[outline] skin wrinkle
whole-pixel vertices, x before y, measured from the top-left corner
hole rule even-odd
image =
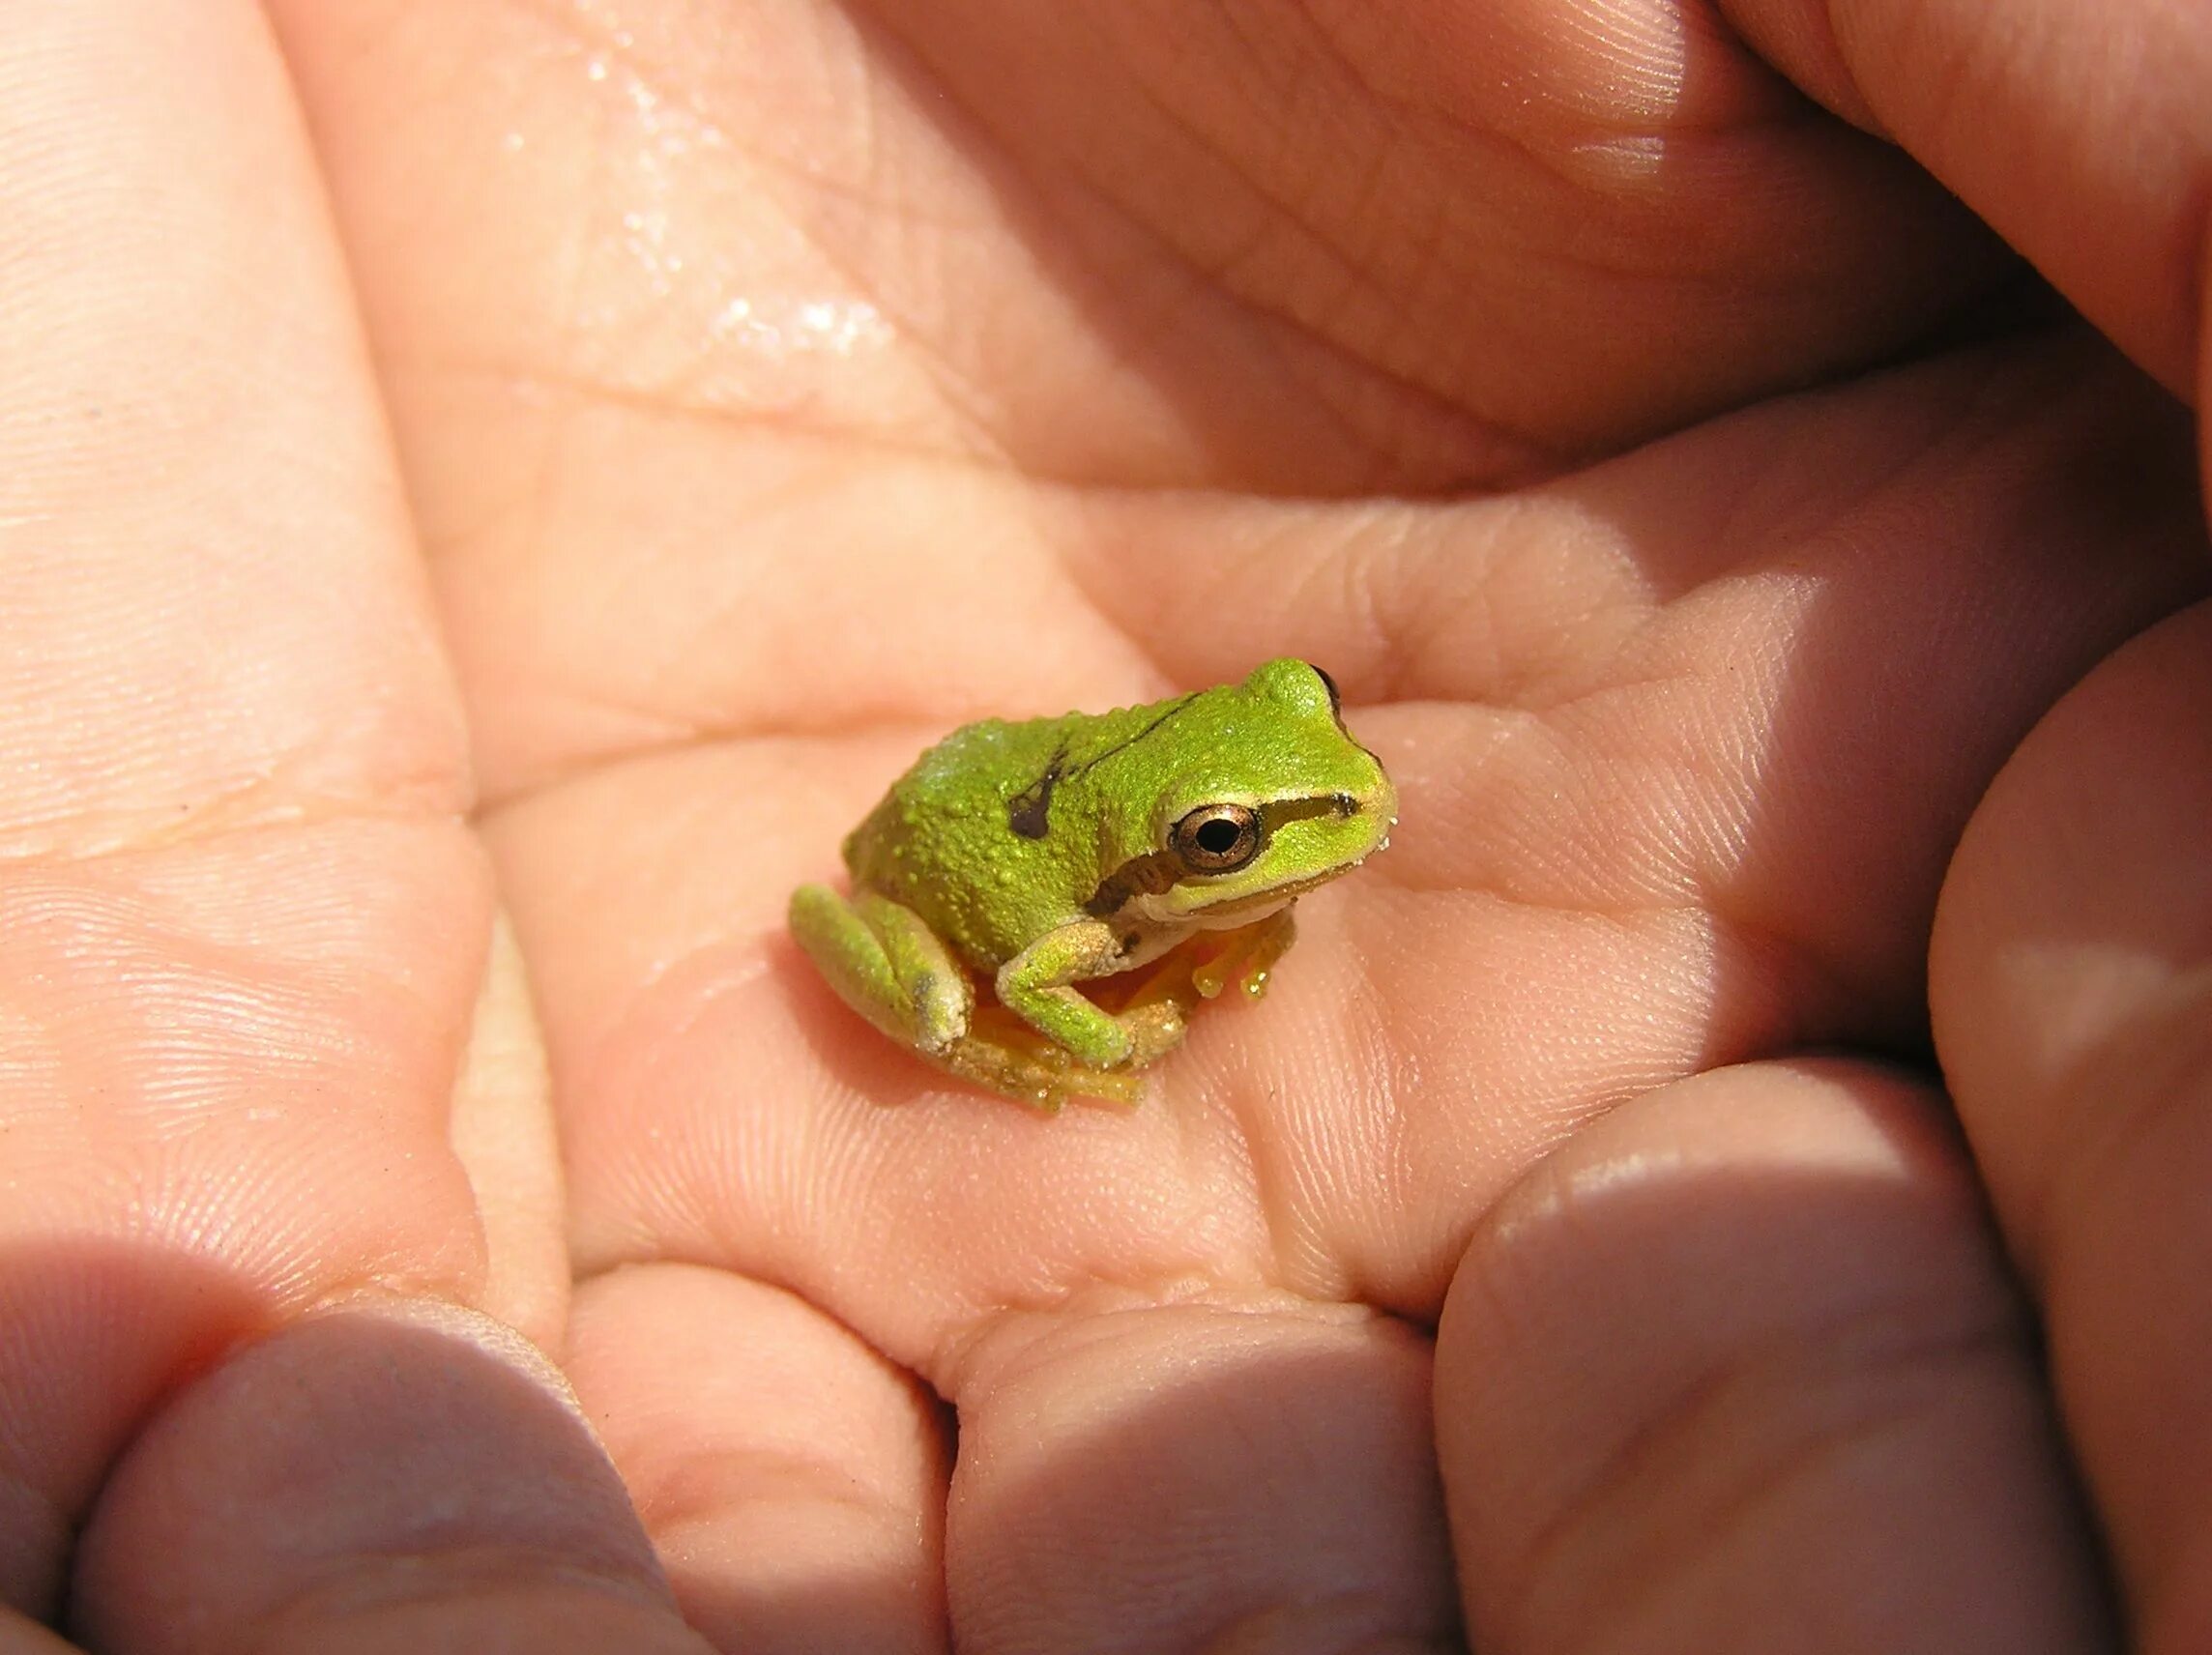
[[[497,807],[519,802],[635,757],[724,740],[811,733],[800,726],[778,729],[753,725],[716,725],[688,720],[674,720],[640,704],[609,698],[569,697],[576,706],[601,707],[624,715],[671,724],[672,732],[666,739],[647,744],[633,743],[625,755],[594,755],[538,777],[518,791],[509,791],[492,801]],[[1215,488],[1179,485],[1101,485],[1077,482],[1056,485],[1066,493],[1081,497],[1228,497]],[[1372,619],[1369,629],[1387,629],[1393,624],[1377,604],[1361,604]],[[1434,606],[1412,605],[1407,621],[1435,621]],[[1379,583],[1362,581],[1348,572],[1344,579],[1356,594],[1363,594]],[[1411,542],[1416,531],[1410,519],[1394,533],[1400,542]],[[675,413],[679,419],[690,417],[690,410],[654,410],[641,400],[636,406],[639,413]],[[980,467],[994,462],[955,459],[953,465]],[[546,464],[549,476],[553,462],[548,445]],[[563,383],[540,375],[544,383]],[[541,492],[534,500],[550,499]]]
[[[1291,1284],[1298,1279],[1284,1268],[1298,1242],[1305,1240],[1312,1227],[1297,1220],[1302,1205],[1286,1179],[1270,1176],[1259,1147],[1268,1136],[1264,1105],[1250,1087],[1231,1087],[1227,1107],[1215,1112],[1231,1125],[1236,1168],[1260,1231],[1257,1254],[1274,1265],[1273,1281]]]
[[[1024,470],[1010,464],[1004,442],[985,411],[993,400],[955,364],[947,351],[924,345],[931,335],[913,317],[901,317],[887,296],[861,280],[853,262],[830,252],[824,235],[808,235],[808,244],[853,291],[866,294],[902,339],[918,351],[929,371],[929,382],[945,411],[955,415],[968,434],[975,453],[988,456],[1007,471]],[[853,6],[842,12],[877,48],[868,52],[870,89],[880,85],[887,73],[900,72],[922,79],[934,96],[933,119],[949,125],[944,109],[953,110],[979,134],[982,124],[962,103],[954,89],[934,75],[925,59],[904,38],[863,8]],[[990,168],[995,184],[1012,169],[1004,151],[995,151]],[[974,144],[961,142],[963,134],[946,133],[948,140],[972,152]],[[895,65],[879,67],[886,50],[895,54]],[[1042,210],[1032,191],[1028,204],[1032,212]],[[872,213],[876,204],[862,200]]]
[[[711,1518],[734,1504],[756,1504],[763,1494],[780,1489],[799,1493],[808,1508],[831,1508],[868,1517],[884,1515],[889,1502],[882,1490],[865,1489],[852,1480],[827,1475],[819,1457],[813,1453],[766,1445],[748,1445],[736,1449],[720,1449],[687,1459],[680,1469],[662,1472],[652,1482],[650,1495],[639,1503],[639,1517],[655,1533]]]
[[[998,475],[1008,471],[1000,456],[905,442],[879,431],[840,428],[805,417],[803,399],[795,397],[787,406],[721,406],[707,402],[671,402],[660,392],[592,380],[581,376],[491,363],[476,364],[441,362],[436,370],[458,384],[477,376],[493,389],[510,388],[523,399],[546,391],[562,392],[595,412],[611,409],[645,421],[714,431],[765,431],[793,444],[819,444],[876,457],[914,461],[947,470]],[[430,364],[385,358],[387,367],[426,376]],[[545,486],[557,478],[550,459],[533,495],[540,499],[558,497]],[[1187,490],[1186,485],[1138,483],[1132,488],[1171,493]],[[1066,483],[1071,488],[1109,487],[1075,479]],[[446,537],[449,542],[468,537],[465,533]]]
[[[749,166],[801,187],[811,195],[844,200],[878,218],[895,218],[934,228],[946,228],[917,215],[900,201],[860,187],[845,185],[830,173],[807,171],[762,149],[740,145],[663,65],[651,64],[615,36],[597,37],[569,24],[583,22],[582,11],[558,11],[534,1],[514,0],[526,12],[567,30],[584,51],[619,66],[658,100],[682,111]],[[805,234],[807,247],[852,293],[861,294],[911,352],[926,364],[943,412],[957,416],[972,442],[966,451],[957,445],[916,447],[914,452],[951,458],[967,452],[1002,469],[1011,469],[983,411],[989,399],[976,391],[945,352],[928,348],[929,334],[915,318],[900,315],[888,295],[860,279],[859,269],[834,251],[826,236]],[[664,405],[648,411],[649,392],[624,392],[611,386],[597,393],[609,403],[665,415],[679,411]],[[890,447],[889,440],[879,435],[856,433],[841,438]],[[791,214],[786,220],[803,235],[804,216]],[[582,303],[572,295],[568,315],[583,314]],[[914,69],[927,73],[919,57],[905,52]],[[953,101],[951,89],[938,84],[939,98]],[[881,80],[881,73],[871,73],[866,82],[871,89]],[[579,284],[585,277],[580,266],[571,274]],[[888,42],[897,37],[879,31]]]
[[[1236,294],[1238,314],[1283,329],[1304,345],[1353,370],[1353,379],[1369,379],[1446,416],[1474,421],[1480,437],[1532,450],[1534,443],[1480,411],[1463,405],[1383,361],[1361,355],[1355,343],[1316,331],[1305,318],[1285,305],[1263,301],[1255,291],[1240,288]],[[1101,180],[1083,171],[1081,155],[1061,158],[1070,171],[1048,188],[1011,146],[994,143],[992,154],[998,165],[1021,179],[1031,211],[1053,218],[1052,205],[1072,186],[1089,201],[1113,212],[1117,225],[1170,260],[1201,290],[1219,274],[1127,204]],[[1241,180],[1282,221],[1305,230],[1309,246],[1327,252],[1352,292],[1364,293],[1385,310],[1394,304],[1364,267],[1302,222],[1288,201],[1271,194],[1247,171]],[[1377,479],[1388,473],[1391,464],[1378,435],[1351,421],[1338,399],[1322,402],[1335,422],[1338,441],[1373,454]],[[1229,164],[1208,139],[1157,95],[1141,75],[1128,82],[1150,109],[1202,152]],[[958,94],[928,67],[926,58],[887,19],[871,9],[868,14],[877,30],[900,42],[903,58],[927,76],[941,97],[958,103]],[[1518,480],[1536,460],[1528,454],[1490,468],[1493,487]],[[1092,479],[1059,478],[1024,464],[1024,478],[1044,482],[1079,482]],[[1311,390],[1334,389],[1329,376],[1299,373]],[[991,129],[974,108],[960,105],[979,134]],[[1297,372],[1296,364],[1279,357],[1278,362]],[[1129,486],[1125,479],[1114,479],[1110,486]],[[1255,227],[1255,238],[1270,231]]]
[[[485,821],[574,783],[617,773],[633,763],[720,744],[889,733],[912,734],[918,747],[946,734],[944,725],[916,725],[904,720],[859,725],[836,709],[824,725],[741,723],[721,724],[656,711],[644,704],[609,697],[585,696],[568,693],[569,704],[666,725],[669,734],[654,740],[632,736],[621,752],[593,754],[557,769],[543,770],[527,783],[487,798],[479,818]],[[1363,600],[1378,584],[1348,570],[1340,577],[1377,636],[1395,635],[1407,625],[1435,621],[1437,606],[1411,602],[1400,620],[1391,620],[1382,606]],[[1216,488],[1160,484],[1122,485],[1075,482],[1046,485],[1081,500],[1142,497],[1232,498]],[[1097,567],[1093,558],[1063,555],[1061,563],[1093,603],[1110,571],[1100,568],[1094,578],[1085,579],[1085,572]],[[1412,651],[1378,646],[1378,658],[1386,661],[1425,653],[1415,639]],[[933,464],[950,464],[959,469],[988,466],[991,462],[929,456]],[[1415,532],[1410,524],[1394,532],[1397,541],[1412,541]],[[1361,702],[1363,710],[1390,706],[1391,702],[1370,698]],[[1327,571],[1319,568],[1301,573],[1299,579],[1321,579]],[[1151,675],[1160,684],[1173,681],[1164,669]],[[797,480],[790,485],[795,497],[808,484]],[[990,709],[977,709],[974,717],[995,715]]]
[[[1242,166],[1180,111],[1164,100],[1141,74],[1131,73],[1129,82],[1149,109],[1194,149],[1236,177],[1266,210],[1256,220],[1243,254],[1234,253],[1208,263],[1187,249],[1177,249],[1182,266],[1206,282],[1229,288],[1248,300],[1249,290],[1233,279],[1238,264],[1286,228],[1302,233],[1304,247],[1324,255],[1329,271],[1339,279],[1330,303],[1309,305],[1313,313],[1327,314],[1342,308],[1355,296],[1385,305],[1391,298],[1360,262],[1323,234],[1292,196],[1266,187],[1266,175]],[[1126,222],[1138,218],[1137,209],[1118,197],[1106,179],[1093,175],[1078,174],[1094,197],[1112,204]],[[1311,322],[1285,305],[1263,312],[1311,335]],[[1064,158],[1071,166],[1081,168],[1082,155]],[[1356,357],[1356,352],[1341,344],[1337,348]]]
[[[433,826],[443,822],[457,826],[467,818],[465,809],[432,810],[430,801],[451,792],[448,786],[425,779],[419,789],[425,797],[420,804],[390,795],[407,791],[379,787],[379,797],[313,793],[287,787],[273,774],[215,794],[209,800],[176,808],[67,812],[41,823],[17,824],[0,837],[0,870],[11,863],[66,865],[109,859],[234,837],[247,837],[272,829],[310,828],[351,822],[375,822]],[[67,836],[55,829],[38,837],[29,829],[81,824],[81,831]]]
[[[1346,364],[1356,375],[1398,394],[1410,407],[1404,418],[1412,421],[1424,406],[1449,419],[1472,423],[1476,440],[1513,447],[1513,454],[1500,453],[1482,471],[1482,488],[1503,491],[1556,471],[1560,461],[1538,451],[1535,444],[1477,410],[1465,407],[1387,364],[1359,357],[1350,345],[1311,332],[1289,310],[1259,303],[1249,295],[1238,298],[1238,314],[1289,334],[1322,359]],[[1327,413],[1337,441],[1368,450],[1375,462],[1368,479],[1324,498],[1357,502],[1390,474],[1390,458],[1379,439],[1352,421],[1330,377],[1300,366],[1306,359],[1276,353],[1273,362],[1295,375],[1321,399],[1307,405]],[[1086,182],[1079,185],[1098,204],[1115,212],[1120,226],[1203,281],[1206,272],[1172,241]],[[1271,495],[1250,481],[1232,485],[1147,484],[1117,479],[1091,484],[1119,492],[1220,494],[1239,499],[1267,499],[1295,503],[1310,498],[1285,489]],[[1024,478],[1065,486],[1083,486],[1089,479],[1059,478],[1024,467]],[[1438,494],[1453,493],[1458,485],[1439,484]]]

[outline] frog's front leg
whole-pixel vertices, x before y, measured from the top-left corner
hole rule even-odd
[[[1159,1004],[1174,1004],[1186,1016],[1203,1001],[1218,998],[1231,982],[1239,982],[1246,996],[1257,1001],[1265,995],[1273,966],[1295,940],[1295,927],[1289,905],[1250,925],[1228,930],[1196,932],[1160,957],[1143,977],[1142,983],[1121,1007],[1125,1018]]]
[[[1291,904],[1253,924],[1214,935],[1216,946],[1210,957],[1192,971],[1192,984],[1204,999],[1215,999],[1232,980],[1239,983],[1250,1000],[1264,997],[1273,966],[1295,941],[1296,932]]]
[[[1180,1042],[1182,1020],[1173,1007],[1153,1007],[1121,1017],[1109,1012],[1070,986],[1075,982],[1113,974],[1122,969],[1123,952],[1114,928],[1099,920],[1081,920],[1049,931],[999,969],[995,985],[1002,1003],[1091,1069],[1147,1065]]]
[[[806,885],[795,890],[789,908],[790,929],[825,978],[848,1004],[892,1039],[934,1057],[946,1053],[968,1030],[974,1005],[974,986],[968,972],[918,915],[888,898],[860,886],[849,900],[824,885]]]

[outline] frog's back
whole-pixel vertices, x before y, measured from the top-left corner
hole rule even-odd
[[[960,728],[924,752],[845,841],[844,857],[854,878],[915,911],[974,966],[993,971],[1037,935],[1069,917],[1055,849],[1017,833],[1022,795],[1050,770],[1075,717],[1008,721],[990,719]]]

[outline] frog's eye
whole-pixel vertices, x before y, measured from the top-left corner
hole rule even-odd
[[[1248,864],[1262,849],[1262,823],[1257,811],[1237,803],[1219,803],[1199,807],[1178,821],[1169,833],[1169,848],[1186,868],[1193,873],[1215,874],[1234,871]]]

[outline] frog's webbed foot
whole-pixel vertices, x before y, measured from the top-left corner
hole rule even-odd
[[[1051,1115],[1059,1112],[1070,1098],[1082,1095],[1131,1108],[1143,1101],[1146,1083],[1126,1068],[1108,1069],[1087,1064],[1049,1040],[1003,1006],[987,1003],[976,1007],[970,1032],[954,1042],[937,1061],[965,1080]]]
[[[1174,1000],[1146,1000],[1126,1005],[1116,1015],[1132,1039],[1132,1051],[1124,1065],[1128,1069],[1140,1069],[1154,1063],[1180,1045],[1187,1031],[1188,1005]]]

